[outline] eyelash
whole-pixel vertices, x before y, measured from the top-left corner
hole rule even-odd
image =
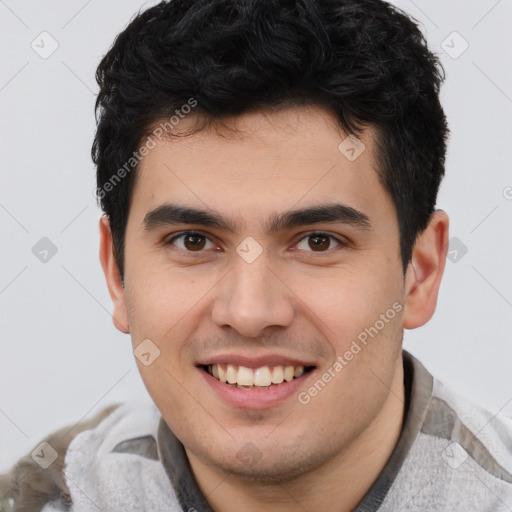
[[[317,236],[325,237],[335,241],[339,245],[336,247],[346,247],[350,244],[328,233],[320,231],[314,231],[306,234],[297,241],[295,245],[310,237]],[[165,245],[173,245],[173,242],[181,238],[188,236],[198,236],[203,237],[211,242],[210,238],[204,233],[197,231],[185,231],[173,236],[165,242]],[[307,251],[319,256],[331,254],[335,248],[329,249],[325,251]],[[192,255],[200,255],[205,252],[204,250],[198,251],[189,251],[185,249],[177,248],[180,251]]]

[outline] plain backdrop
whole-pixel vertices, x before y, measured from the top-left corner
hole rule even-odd
[[[156,3],[137,0],[0,0],[2,63],[0,70],[1,187],[0,192],[1,251],[0,284],[1,332],[0,470],[4,470],[51,431],[91,415],[108,404],[146,395],[134,361],[129,336],[119,333],[111,323],[111,303],[98,258],[100,211],[94,199],[95,171],[89,155],[94,132],[95,68],[115,37],[138,10]],[[512,2],[508,0],[405,0],[395,3],[419,21],[433,51],[439,54],[448,76],[441,95],[451,130],[445,177],[437,205],[450,215],[452,241],[436,314],[426,326],[405,333],[405,346],[437,377],[478,404],[512,415],[512,169],[512,68]],[[44,263],[32,251],[44,236],[50,240],[57,252]]]

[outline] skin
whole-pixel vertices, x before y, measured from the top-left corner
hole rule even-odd
[[[100,219],[101,246],[100,257],[114,306],[113,322],[120,331],[131,334],[134,349],[148,337],[161,351],[149,367],[137,362],[143,381],[170,428],[183,443],[198,485],[215,511],[298,510],[352,511],[377,478],[398,440],[404,413],[402,346],[403,329],[422,326],[434,312],[445,262],[449,219],[443,211],[435,211],[428,227],[418,238],[404,279],[400,258],[398,224],[393,201],[376,176],[377,163],[371,126],[359,137],[367,149],[352,163],[337,148],[345,136],[332,114],[319,107],[309,106],[246,114],[187,136],[159,141],[138,167],[126,231],[124,288],[113,254],[108,218]],[[316,368],[297,392],[305,391],[349,349],[353,340],[397,302],[403,309],[307,404],[300,403],[295,393],[278,406],[255,410],[229,405],[200,377],[196,361],[222,353],[250,355],[279,354],[314,361]],[[310,224],[271,234],[264,228],[271,215],[328,202],[341,202],[369,216],[371,229],[340,223]],[[212,210],[239,223],[236,233],[199,225],[164,225],[150,231],[142,228],[146,213],[165,202]],[[236,253],[237,246],[250,235],[264,250],[250,265]],[[165,244],[171,237],[195,228],[208,238],[200,253],[181,239]],[[321,231],[336,238],[321,239],[321,250],[307,235]],[[254,457],[244,460],[236,455],[250,442]],[[186,134],[195,121],[190,115],[177,126]],[[338,246],[336,239],[349,242]]]

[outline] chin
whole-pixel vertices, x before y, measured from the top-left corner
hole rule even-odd
[[[265,484],[283,484],[301,477],[319,468],[330,457],[326,454],[322,454],[312,448],[310,453],[299,452],[296,447],[302,445],[298,443],[284,450],[275,445],[271,446],[262,446],[249,441],[233,454],[232,446],[227,447],[227,452],[220,454],[212,453],[204,454],[202,458],[210,465],[226,472],[230,472],[230,477],[249,482]]]

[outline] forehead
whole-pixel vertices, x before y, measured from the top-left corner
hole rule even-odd
[[[347,137],[332,114],[320,107],[291,107],[270,113],[255,112],[227,120],[221,126],[210,126],[188,135],[156,139],[153,147],[139,164],[133,192],[131,209],[139,217],[166,202],[222,212],[236,220],[239,227],[263,225],[272,213],[329,203],[341,203],[370,215],[389,208],[391,199],[378,179],[373,129],[368,128],[359,137],[359,141]],[[180,121],[177,130],[185,135],[190,131],[197,121],[190,117]]]

